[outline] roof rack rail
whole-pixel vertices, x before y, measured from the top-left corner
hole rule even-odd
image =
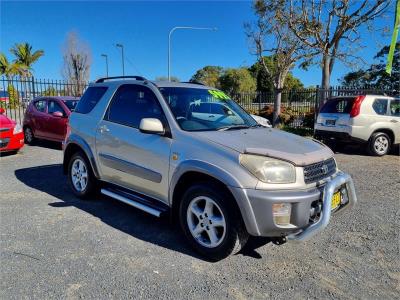
[[[186,81],[188,82],[183,82],[181,83],[195,84],[205,86],[205,84],[201,82],[197,81]]]
[[[133,79],[141,81],[146,81],[147,79],[141,76],[116,76],[114,77],[108,77],[100,78],[95,81],[95,83],[101,83],[107,80],[120,79]]]

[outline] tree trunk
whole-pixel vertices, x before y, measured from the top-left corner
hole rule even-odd
[[[325,102],[327,98],[330,85],[330,74],[331,76],[330,63],[331,59],[329,55],[330,54],[324,54],[322,61],[322,76],[321,87],[319,103],[319,107],[321,107]]]
[[[282,89],[283,88],[279,87],[275,89],[275,100],[274,104],[273,121],[273,127],[275,127],[275,128],[280,126],[280,122],[281,106]]]

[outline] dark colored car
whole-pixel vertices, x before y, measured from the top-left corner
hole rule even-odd
[[[25,137],[25,142],[29,144],[33,143],[35,139],[43,139],[60,142],[64,140],[67,130],[68,117],[75,108],[78,102],[79,98],[73,97],[65,97],[42,97],[32,100],[27,109],[24,117],[23,126]]]
[[[9,118],[4,114],[5,112],[3,108],[0,108],[0,152],[18,152],[18,150],[24,146],[24,138],[21,126],[14,121]]]

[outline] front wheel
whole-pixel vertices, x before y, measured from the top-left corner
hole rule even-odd
[[[199,184],[189,188],[185,193],[181,202],[179,215],[182,229],[186,237],[195,250],[210,259],[216,261],[224,258],[241,250],[248,240],[248,234],[245,228],[239,212],[231,195],[223,191],[218,187],[211,184]]]
[[[95,188],[95,182],[96,180],[91,169],[90,163],[88,161],[85,155],[81,152],[77,152],[71,157],[68,168],[68,180],[71,188],[75,195],[81,198],[86,198],[91,195]]]
[[[390,152],[391,145],[391,141],[389,137],[386,133],[381,132],[377,132],[372,135],[369,141],[368,150],[369,154],[376,156],[381,156],[385,155]]]
[[[25,127],[24,132],[24,139],[26,144],[30,144],[30,145],[34,143],[35,139],[32,129],[29,127]]]

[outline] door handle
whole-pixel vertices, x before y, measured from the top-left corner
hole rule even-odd
[[[105,125],[103,125],[99,127],[100,133],[109,132],[110,131],[109,128]]]
[[[400,121],[393,119],[389,121],[393,123],[398,123]]]

